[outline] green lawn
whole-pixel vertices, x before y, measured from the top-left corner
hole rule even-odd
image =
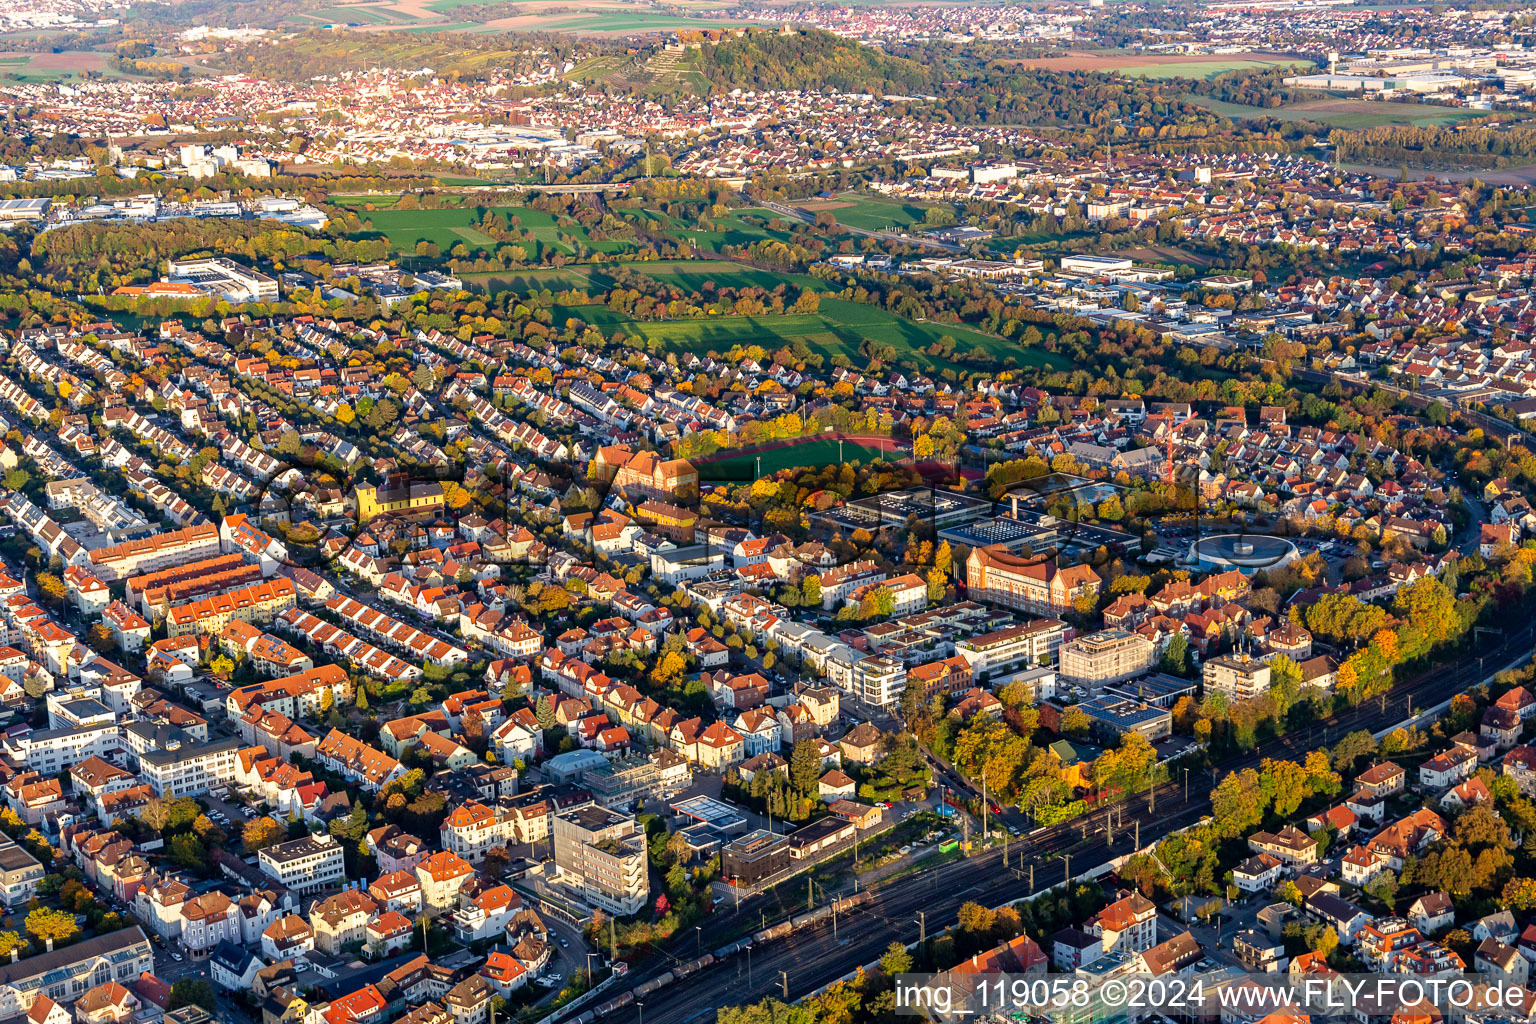
[[[707,230],[672,220],[658,211],[648,210],[638,211],[646,216],[658,228],[674,236],[687,239],[698,248],[719,252],[722,245],[743,246],[766,239],[788,241],[792,236],[788,231],[771,231],[759,224],[750,223],[748,219],[765,221],[783,218],[766,210],[751,208],[736,210],[712,220],[713,230]]]
[[[1151,79],[1188,78],[1211,78],[1230,71],[1264,69],[1276,67],[1295,66],[1309,69],[1316,66],[1314,62],[1304,60],[1276,58],[1271,60],[1237,59],[1226,61],[1196,61],[1119,67],[1113,70],[1127,78],[1144,77]]]
[[[613,286],[621,269],[644,275],[692,292],[699,290],[707,280],[719,287],[739,287],[750,285],[771,289],[783,281],[826,291],[826,283],[805,275],[781,274],[720,260],[677,261],[659,260],[655,261],[633,261],[600,265],[572,265],[559,270],[543,269],[500,271],[464,275],[465,282],[488,292],[538,290],[546,287],[556,292],[564,288],[582,288],[594,293],[605,291]],[[607,308],[586,306],[579,309]]]
[[[462,242],[473,252],[494,248],[497,243],[478,228],[481,211],[472,207],[408,210],[394,208],[398,197],[343,197],[335,202],[356,209],[363,220],[372,222],[372,235],[384,235],[396,251],[410,253],[421,240],[436,243],[445,255],[455,244]],[[618,239],[594,241],[583,227],[573,222],[559,227],[551,214],[525,207],[499,206],[492,209],[510,224],[513,217],[518,218],[519,228],[533,234],[538,243],[538,252],[529,254],[540,258],[549,250],[572,256],[573,248],[555,239],[558,234],[574,235],[592,250],[613,253],[636,249],[634,240]],[[376,208],[371,211],[360,209],[370,201]],[[368,237],[371,232],[363,231],[353,237]]]
[[[836,439],[810,438],[799,442],[767,450],[755,455],[747,454],[733,457],[726,452],[695,462],[701,481],[743,481],[755,479],[758,473],[770,475],[785,469],[822,466],[838,462],[840,448]],[[889,453],[876,448],[844,441],[840,451],[844,461],[868,464],[879,459],[896,460],[906,453]]]
[[[1326,101],[1326,109],[1317,101],[1274,108],[1259,108],[1187,94],[1182,98],[1234,120],[1267,116],[1284,121],[1315,121],[1346,130],[1363,129],[1388,125],[1444,125],[1471,118],[1486,116],[1489,112],[1429,104],[1391,103],[1361,99]]]
[[[927,207],[859,194],[843,194],[834,201],[853,205],[828,210],[838,223],[863,230],[881,230],[889,228],[906,229],[923,223]]]
[[[735,345],[774,348],[798,340],[828,359],[842,354],[856,366],[865,360],[859,349],[866,338],[892,346],[900,358],[909,356],[931,369],[960,365],[922,351],[946,334],[956,339],[959,354],[980,347],[998,359],[1014,358],[1020,365],[1064,369],[1071,365],[1065,358],[1037,349],[1028,349],[1005,339],[992,337],[960,325],[912,322],[880,308],[824,296],[818,313],[752,317],[729,316],[677,321],[630,321],[603,305],[560,307],[554,313],[557,326],[572,317],[600,327],[607,335],[620,331],[630,336],[660,342],[670,349],[703,354],[710,352],[725,353]]]

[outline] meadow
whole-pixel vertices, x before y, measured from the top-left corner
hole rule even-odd
[[[481,212],[473,207],[408,210],[394,209],[395,197],[351,197],[334,201],[355,209],[366,224],[371,221],[371,230],[354,233],[355,238],[385,236],[395,251],[411,254],[419,241],[436,243],[445,254],[462,241],[471,252],[486,251],[499,244],[478,228]],[[547,250],[573,256],[573,248],[556,238],[560,234],[574,236],[592,250],[611,254],[633,250],[636,246],[633,240],[621,239],[593,240],[579,223],[561,227],[551,213],[524,207],[499,206],[491,208],[510,223],[513,216],[519,219],[519,228],[532,234],[538,243],[538,252],[529,254],[540,259]],[[375,209],[367,211],[361,207],[371,202]]]
[[[867,360],[859,350],[866,339],[891,346],[900,358],[910,358],[929,369],[962,368],[958,362],[930,355],[924,350],[947,334],[956,340],[958,353],[980,348],[998,359],[1014,358],[1020,365],[1064,369],[1071,365],[1065,358],[955,324],[917,323],[880,308],[833,297],[823,297],[818,313],[757,316],[726,316],[692,320],[660,321],[631,321],[602,304],[556,307],[556,324],[573,317],[599,327],[606,334],[618,333],[664,344],[670,350],[705,354],[712,352],[723,354],[735,346],[757,345],[770,350],[797,341],[829,360],[841,354],[857,367]]]
[[[522,291],[581,289],[596,293],[613,287],[621,268],[649,276],[689,292],[699,290],[705,282],[713,282],[716,286],[737,288],[748,285],[771,289],[784,280],[825,291],[826,283],[804,275],[781,274],[721,260],[688,260],[631,261],[606,265],[573,265],[558,269],[539,269],[498,271],[463,275],[467,286],[491,292],[507,290]],[[568,315],[580,315],[577,310],[606,310],[605,305],[576,307],[562,307],[570,311]]]
[[[1235,120],[1267,116],[1284,121],[1317,121],[1340,129],[1351,130],[1393,125],[1417,126],[1450,124],[1458,121],[1487,115],[1487,111],[1419,103],[1392,103],[1358,98],[1314,100],[1273,108],[1260,108],[1187,94],[1183,99]]]
[[[871,446],[848,441],[843,441],[840,449],[837,439],[807,438],[778,446],[753,451],[749,454],[734,455],[727,451],[695,461],[701,481],[736,482],[756,479],[759,474],[771,475],[782,470],[824,466],[838,461],[840,453],[843,461],[867,464],[880,459],[893,460],[905,456],[906,451],[888,452]]]
[[[1296,66],[1310,69],[1312,62],[1278,58],[1267,59],[1196,60],[1176,63],[1159,63],[1123,66],[1113,69],[1127,77],[1144,77],[1150,79],[1193,78],[1211,78],[1224,73],[1234,71],[1263,70],[1276,67]]]

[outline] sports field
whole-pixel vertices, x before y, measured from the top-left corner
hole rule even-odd
[[[1283,121],[1316,121],[1347,130],[1393,125],[1417,126],[1450,124],[1462,120],[1489,115],[1486,111],[1419,103],[1393,103],[1364,99],[1336,98],[1308,101],[1275,108],[1260,108],[1192,95],[1184,95],[1183,99],[1235,120],[1268,116]]]
[[[837,462],[841,453],[842,460],[866,464],[881,459],[894,461],[907,455],[906,450],[886,451],[872,446],[849,441],[842,442],[841,451],[837,440],[817,437],[793,441],[779,446],[754,449],[749,454],[733,455],[726,451],[695,462],[701,481],[734,482],[755,480],[759,474],[770,475],[785,469],[823,466]]]
[[[832,200],[804,202],[798,205],[812,214],[824,210],[829,211],[839,224],[870,231],[890,229],[905,230],[924,223],[927,207],[861,194],[846,193]]]

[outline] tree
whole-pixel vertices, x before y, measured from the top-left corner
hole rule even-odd
[[[26,940],[17,932],[13,930],[0,931],[0,957],[8,960],[13,953],[23,952],[27,946]]]
[[[1178,675],[1184,675],[1188,672],[1190,659],[1188,641],[1181,633],[1175,633],[1169,641],[1162,656],[1160,666],[1163,671]]]
[[[276,820],[268,816],[260,816],[247,823],[242,830],[242,839],[248,853],[256,853],[262,849],[282,841],[286,838],[286,829]]]
[[[1264,790],[1258,771],[1251,769],[1228,773],[1212,792],[1212,808],[1215,828],[1224,836],[1242,835],[1260,823],[1267,808]]]
[[[54,604],[63,604],[67,598],[67,590],[62,579],[52,572],[40,572],[35,575],[35,580],[44,599]]]
[[[172,836],[168,845],[169,856],[174,863],[187,869],[200,871],[207,866],[207,851],[203,843],[195,834],[185,833]]]
[[[1075,705],[1064,710],[1060,717],[1060,730],[1063,734],[1071,736],[1085,736],[1092,726],[1087,714]]]
[[[912,955],[902,943],[893,940],[880,960],[880,967],[883,974],[890,978],[910,972],[912,968]]]
[[[211,847],[222,847],[228,839],[227,833],[207,815],[200,814],[194,821],[193,829],[198,838]]]
[[[793,745],[790,764],[791,781],[795,790],[802,795],[809,795],[817,793],[822,772],[822,763],[815,744],[810,740],[801,740]]]
[[[1517,912],[1525,913],[1536,907],[1536,880],[1530,877],[1516,876],[1505,885],[1501,895],[1501,902]],[[0,933],[0,941],[5,935],[10,933]],[[0,956],[6,951],[0,947]]]
[[[173,1010],[186,1005],[197,1005],[211,1012],[217,1012],[216,993],[211,983],[203,978],[188,977],[177,981],[171,988],[168,1008]]]
[[[1359,761],[1374,754],[1376,750],[1376,741],[1370,732],[1365,730],[1357,730],[1346,735],[1336,744],[1331,753],[1332,764],[1341,772],[1352,774]]]
[[[1394,909],[1399,885],[1398,876],[1389,870],[1385,870],[1374,877],[1363,887],[1366,894],[1379,901],[1390,911]]]
[[[25,922],[25,928],[29,933],[52,949],[56,945],[65,944],[74,940],[80,933],[73,914],[43,906],[39,906],[29,912]]]

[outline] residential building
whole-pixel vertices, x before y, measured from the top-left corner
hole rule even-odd
[[[623,916],[637,913],[649,900],[646,846],[643,833],[634,818],[601,808],[587,807],[556,815],[553,821],[554,857],[559,879],[585,902],[606,912]]]
[[[258,855],[261,870],[282,885],[299,893],[310,893],[340,884],[345,878],[345,859],[341,846],[334,837],[328,834],[318,834],[287,841],[262,849]]]

